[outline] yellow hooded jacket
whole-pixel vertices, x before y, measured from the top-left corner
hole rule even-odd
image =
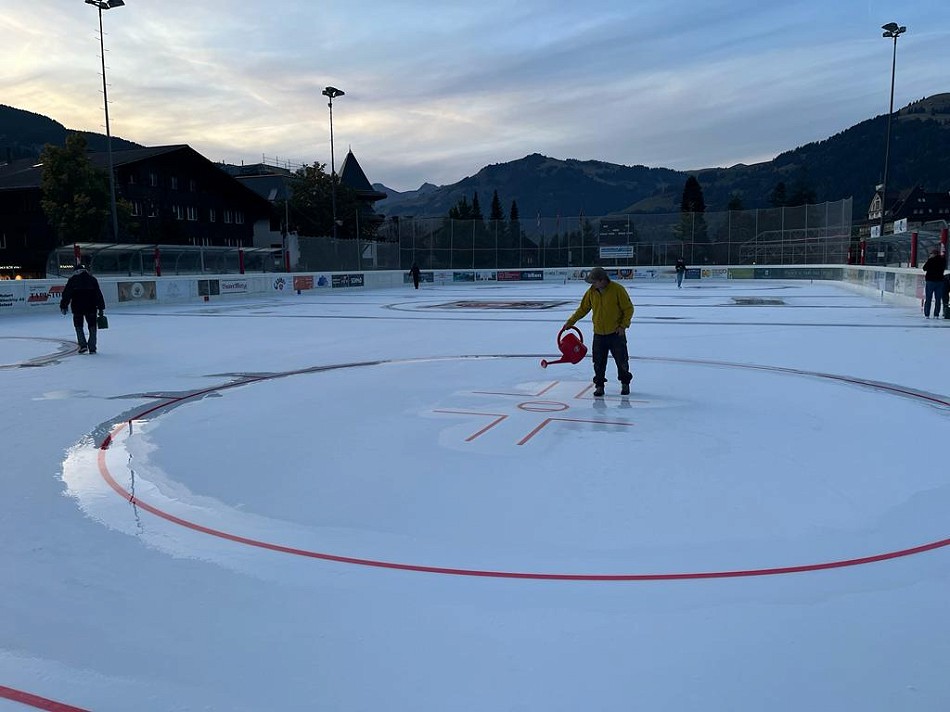
[[[564,326],[571,327],[593,309],[592,321],[594,333],[601,335],[614,333],[620,327],[629,328],[635,310],[625,287],[611,280],[601,292],[594,285],[589,288],[582,299],[578,308],[566,322]]]

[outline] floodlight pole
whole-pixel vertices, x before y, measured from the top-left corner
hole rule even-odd
[[[97,7],[99,20],[101,61],[104,103],[105,125],[107,137],[108,170],[109,174],[111,216],[114,242],[119,243],[118,219],[117,214],[115,181],[108,102],[104,40],[102,12],[117,7],[124,6],[124,0],[85,0],[86,3]]]
[[[906,27],[892,22],[882,26],[884,31],[882,36],[886,38],[893,38],[892,68],[890,90],[890,100],[887,129],[884,167],[882,183],[880,226],[880,236],[883,240],[884,234],[887,183],[888,177],[889,154],[893,114],[896,65],[897,38],[906,31]]]
[[[336,197],[336,184],[337,180],[335,172],[333,125],[332,103],[333,99],[344,95],[345,92],[337,88],[328,85],[321,94],[328,97],[331,153],[331,190],[332,212],[332,236],[335,240],[337,236]]]

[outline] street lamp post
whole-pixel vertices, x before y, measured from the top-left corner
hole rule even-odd
[[[888,117],[884,167],[882,183],[880,226],[880,239],[884,237],[885,214],[890,142],[894,105],[894,94],[896,63],[896,50],[898,37],[906,31],[906,26],[900,26],[893,21],[882,26],[884,31],[882,36],[886,38],[893,38],[893,46],[889,112]]]
[[[334,154],[333,123],[332,105],[333,99],[343,96],[345,92],[337,88],[327,85],[321,94],[328,97],[331,152],[331,190],[332,212],[332,236],[335,240],[337,236],[336,197],[336,180]]]
[[[115,242],[119,242],[118,220],[117,216],[115,183],[109,115],[104,47],[104,39],[102,15],[103,10],[107,10],[126,5],[123,0],[85,0],[86,4],[94,5],[98,11],[100,35],[100,42],[105,120],[105,125],[107,137],[107,146],[110,193],[110,202],[113,232],[113,238]]]

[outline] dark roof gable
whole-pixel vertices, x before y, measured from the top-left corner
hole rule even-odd
[[[352,189],[356,192],[358,197],[372,201],[381,200],[387,197],[388,194],[375,190],[372,186],[351,150],[349,150],[345,158],[340,173],[340,183]]]

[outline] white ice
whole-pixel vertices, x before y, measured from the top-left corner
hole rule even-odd
[[[621,398],[611,362],[605,400],[591,398],[591,361],[540,368],[540,359],[558,356],[554,337],[587,286],[580,283],[446,286],[368,291],[321,291],[286,297],[171,307],[113,309],[97,355],[62,354],[72,337],[71,321],[47,314],[0,318],[2,501],[0,508],[0,686],[83,710],[534,711],[940,711],[950,710],[950,472],[945,455],[950,426],[949,323],[860,296],[835,283],[755,282],[627,283],[637,310],[629,337],[635,380],[630,398]],[[552,302],[546,309],[497,309],[510,301]],[[9,694],[0,709],[26,709]],[[778,304],[737,305],[744,296]],[[579,323],[590,342],[590,318]]]

